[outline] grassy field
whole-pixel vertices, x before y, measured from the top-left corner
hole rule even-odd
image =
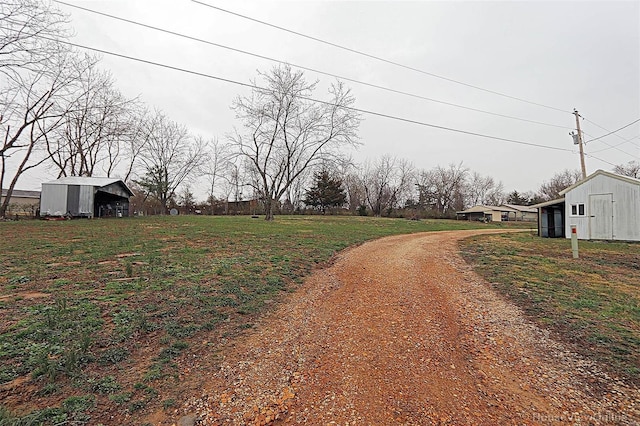
[[[522,308],[525,313],[537,324],[552,331],[557,338],[569,343],[574,351],[599,362],[610,371],[640,385],[640,243],[579,242],[580,258],[573,260],[569,239],[541,239],[531,233],[473,237],[461,243],[463,255],[467,261],[499,291]]]
[[[202,217],[190,216],[48,222],[47,221],[0,222],[0,425],[59,424],[114,424],[114,419],[140,418],[154,410],[173,410],[181,401],[183,372],[214,363],[219,344],[252,326],[258,315],[293,288],[315,267],[328,261],[337,251],[370,239],[393,234],[490,226],[476,223],[449,221],[416,221],[354,217],[279,217],[273,222],[245,217]]]

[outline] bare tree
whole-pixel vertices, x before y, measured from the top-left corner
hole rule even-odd
[[[462,163],[456,164],[451,164],[446,168],[438,166],[431,170],[421,172],[417,183],[419,194],[419,204],[424,208],[433,210],[438,216],[450,216],[457,210],[463,209],[465,197],[464,191],[469,171]]]
[[[500,181],[497,185],[491,176],[483,176],[476,172],[473,172],[468,182],[466,190],[467,200],[466,205],[501,205],[504,201],[504,189],[502,184]]]
[[[499,206],[505,203],[506,197],[503,184],[502,182],[498,182],[494,187],[489,190],[485,196],[485,203],[488,205]]]
[[[146,173],[135,182],[145,190],[147,194],[158,200],[165,211],[168,207],[169,201],[173,199],[179,186],[193,178],[193,174],[201,168],[208,160],[206,153],[206,146],[202,140],[193,140],[189,134],[186,127],[167,119],[162,113],[156,112],[154,130],[140,155],[140,161]]]
[[[273,68],[269,74],[259,74],[266,86],[253,88],[251,97],[238,97],[233,105],[237,118],[243,121],[246,134],[237,132],[229,138],[239,155],[247,159],[258,178],[254,185],[264,202],[266,220],[272,220],[275,205],[297,179],[308,169],[335,155],[341,147],[356,145],[356,134],[360,119],[359,114],[349,107],[355,102],[350,92],[340,81],[329,88],[330,100],[325,103],[315,102],[309,99],[317,83],[309,84],[304,80],[302,71],[293,72],[288,65]]]
[[[352,213],[359,209],[366,209],[366,193],[363,182],[356,170],[355,171],[345,174],[343,182],[347,196],[347,201],[349,209]]]
[[[60,124],[63,118],[69,111],[70,99],[77,97],[77,88],[75,84],[85,63],[71,52],[61,47],[58,53],[49,58],[46,68],[41,71],[25,71],[21,74],[16,74],[14,80],[9,80],[11,88],[3,94],[0,128],[0,135],[2,142],[0,146],[0,190],[4,185],[4,181],[7,174],[7,160],[10,156],[17,165],[10,180],[6,196],[0,210],[0,217],[4,217],[14,188],[23,173],[43,163],[48,158],[44,154],[34,157],[34,152],[43,151],[51,134]]]
[[[640,180],[640,163],[636,161],[631,161],[626,164],[616,165],[613,170],[616,173],[621,175],[635,178]]]
[[[384,155],[374,164],[369,163],[365,164],[363,174],[361,180],[365,195],[365,200],[375,216],[381,216],[383,213],[390,214],[393,209],[403,204],[410,188],[411,183],[414,179],[414,169],[411,163],[406,160],[388,155]]]
[[[67,37],[69,33],[68,26],[68,17],[49,3],[38,0],[3,0],[0,4],[0,74],[11,80],[19,79],[25,72],[32,71],[38,73],[46,72],[48,64],[52,57],[58,54],[59,45],[54,40]],[[55,74],[55,69],[50,70]]]
[[[139,158],[145,149],[148,143],[155,131],[156,126],[158,122],[158,117],[162,115],[157,111],[151,114],[147,109],[143,109],[137,102],[134,107],[128,109],[128,116],[127,121],[129,124],[129,129],[125,151],[128,162],[126,170],[123,174],[125,182],[130,183],[134,172],[134,168],[139,165]]]
[[[283,212],[288,214],[292,213],[297,209],[301,209],[304,203],[303,200],[305,191],[311,179],[313,172],[313,168],[307,168],[302,174],[289,185],[284,195]]]
[[[7,194],[0,208],[0,217],[4,217],[17,181],[24,172],[41,164],[45,157],[40,156],[33,160],[47,134],[59,124],[59,119],[64,113],[64,104],[72,92],[69,88],[75,80],[75,59],[70,50],[55,40],[68,36],[66,28],[67,17],[49,4],[36,0],[5,0],[0,3],[0,191],[12,168]]]
[[[242,200],[242,191],[243,183],[242,167],[240,167],[234,161],[230,161],[229,166],[228,173],[222,176],[223,182],[222,188],[225,201],[225,214],[229,214],[229,201],[233,200],[233,201],[237,202]]]
[[[581,180],[582,176],[581,172],[578,170],[571,170],[565,169],[564,171],[557,173],[548,181],[543,182],[543,183],[539,189],[538,194],[543,201],[547,201],[556,199],[560,197],[559,192],[566,188]]]
[[[127,139],[130,127],[128,121],[130,108],[134,107],[135,101],[124,98],[120,92],[115,89],[113,79],[110,74],[97,68],[97,58],[86,54],[85,59],[89,65],[79,80],[82,96],[75,100],[70,110],[66,115],[53,144],[48,147],[52,161],[59,170],[59,176],[93,176],[99,164],[107,176],[111,176],[121,159],[121,150],[125,151],[123,144]]]
[[[211,211],[212,215],[214,212],[214,205],[216,189],[218,188],[221,179],[229,174],[231,164],[230,161],[230,157],[229,146],[222,143],[216,138],[207,144],[209,153],[208,154],[209,161],[207,163],[204,167],[204,173],[207,178],[209,186],[209,196]]]

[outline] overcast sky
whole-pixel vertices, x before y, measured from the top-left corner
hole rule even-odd
[[[555,173],[566,168],[579,169],[579,157],[568,133],[575,129],[574,108],[585,118],[581,123],[587,141],[640,119],[640,1],[493,2],[427,1],[230,1],[206,0],[202,2],[463,83],[544,105],[540,106],[483,91],[339,49],[186,0],[139,0],[85,1],[68,0],[70,3],[209,41],[353,79],[475,109],[555,125],[547,126],[473,111],[393,93],[349,81],[358,108],[440,126],[569,150],[561,151],[478,137],[365,114],[359,133],[363,144],[353,155],[358,162],[390,154],[411,160],[419,170],[461,162],[472,170],[502,181],[506,190],[532,191]],[[102,66],[112,72],[118,87],[127,97],[139,96],[148,106],[162,109],[172,119],[188,126],[193,133],[221,140],[238,125],[230,106],[235,96],[250,93],[248,88],[103,54]],[[57,5],[70,15],[76,43],[246,83],[276,63],[117,21],[63,5]],[[587,173],[640,159],[640,122],[619,132],[586,145],[587,159]],[[320,80],[316,96],[326,99],[326,88],[333,78],[306,70],[307,80]],[[31,175],[18,187],[39,190],[39,180]]]

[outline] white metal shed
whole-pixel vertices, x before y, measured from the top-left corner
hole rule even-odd
[[[577,235],[579,239],[610,240],[640,241],[640,180],[633,178],[616,174],[602,170],[598,170],[586,178],[560,192],[565,198],[565,235],[569,238],[571,234],[571,225],[577,225]]]
[[[129,198],[133,193],[122,180],[112,178],[90,177],[64,177],[59,179],[42,184],[40,205],[41,216],[100,217],[113,216],[117,217],[128,216]]]

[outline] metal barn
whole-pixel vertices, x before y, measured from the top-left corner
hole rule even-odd
[[[129,215],[129,198],[134,194],[122,180],[110,178],[90,177],[66,177],[42,184],[42,188],[40,204],[40,216],[48,216],[93,217],[125,217]]]
[[[608,240],[640,241],[640,180],[633,178],[616,174],[602,170],[598,170],[586,178],[560,192],[565,198],[565,235],[569,238],[571,234],[571,225],[577,225],[577,235],[579,239]]]

